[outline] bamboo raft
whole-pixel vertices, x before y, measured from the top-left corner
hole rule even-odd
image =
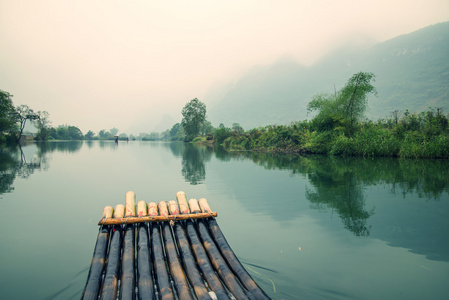
[[[170,300],[251,299],[270,299],[246,271],[228,244],[215,219],[217,213],[211,210],[206,199],[191,199],[187,202],[184,191],[176,194],[177,201],[162,201],[158,203],[139,201],[136,208],[134,191],[125,194],[125,205],[119,204],[114,209],[110,206],[104,207],[102,219],[97,223],[100,227],[86,284],[81,299],[153,299]]]

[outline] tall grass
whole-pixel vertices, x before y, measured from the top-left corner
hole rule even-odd
[[[449,129],[448,118],[439,111],[431,110],[418,114],[413,114],[406,111],[401,119],[388,119],[375,122],[370,121],[360,122],[354,134],[348,135],[339,127],[319,131],[314,125],[313,121],[296,122],[289,125],[272,125],[239,132],[221,129],[218,135],[222,145],[228,150],[241,151],[258,151],[326,154],[344,156],[356,156],[375,157],[379,156],[390,157],[431,158],[449,158]]]

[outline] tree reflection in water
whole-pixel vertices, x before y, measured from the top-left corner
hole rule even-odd
[[[280,154],[274,154],[251,152],[236,152],[216,151],[215,154],[218,159],[225,161],[232,159],[248,159],[266,169],[277,169],[289,171],[293,176],[298,175],[307,177],[311,186],[306,191],[305,195],[315,209],[326,210],[330,209],[339,215],[345,227],[357,236],[369,236],[371,227],[368,223],[369,218],[375,213],[375,209],[371,207],[366,207],[365,198],[365,188],[376,185],[384,185],[389,187],[392,193],[401,195],[414,194],[428,201],[438,201],[444,193],[449,194],[449,162],[445,160],[419,160],[388,158],[357,158],[351,157],[347,158],[322,156],[303,156]]]
[[[205,163],[210,161],[212,155],[212,151],[206,147],[198,146],[191,144],[185,144],[182,157],[182,174],[186,181],[193,185],[199,184],[206,179],[206,168]]]
[[[335,177],[335,170],[329,169],[321,169],[320,171],[309,173],[308,176],[310,182],[314,189],[307,189],[306,194],[306,198],[312,203],[314,208],[321,209],[331,208],[336,211],[342,220],[344,227],[353,233],[357,236],[369,236],[371,226],[367,225],[367,221],[374,212],[374,208],[368,211],[365,207],[365,202],[363,188],[363,184],[360,183],[356,175],[352,172],[347,171]]]
[[[74,152],[79,151],[82,145],[82,141],[70,142],[54,142],[38,143],[17,145],[5,147],[0,147],[0,194],[8,193],[14,190],[13,184],[16,178],[28,178],[36,171],[47,170],[49,166],[48,162],[49,158],[48,154],[54,151],[65,152]],[[23,149],[32,145],[36,145],[37,149],[36,153],[30,158],[25,155]]]

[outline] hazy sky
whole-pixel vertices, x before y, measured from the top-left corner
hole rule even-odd
[[[78,126],[84,132],[118,127],[120,132],[135,133],[152,131],[164,114],[169,114],[176,122],[181,120],[181,108],[194,97],[208,104],[208,99],[203,98],[211,85],[234,78],[255,64],[271,64],[284,55],[291,55],[301,63],[309,65],[347,39],[363,37],[372,42],[383,41],[440,22],[449,21],[449,0],[329,0],[225,1],[81,0],[0,0],[0,88],[14,95],[14,105],[26,104],[35,110],[47,110],[53,126],[66,124]],[[140,129],[136,122],[147,126]]]

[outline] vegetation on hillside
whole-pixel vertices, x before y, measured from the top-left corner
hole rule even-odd
[[[374,74],[360,72],[351,77],[343,89],[333,95],[325,95],[321,94],[314,97],[308,106],[309,111],[319,111],[311,121],[294,122],[289,125],[274,125],[256,128],[248,131],[239,131],[226,128],[220,128],[215,131],[216,141],[229,150],[286,152],[328,154],[347,156],[380,156],[430,158],[449,158],[449,132],[448,119],[443,113],[441,109],[433,109],[417,114],[406,111],[401,118],[398,111],[394,111],[390,119],[381,119],[375,122],[363,118],[366,107],[366,95],[376,91],[370,82],[374,79]]]
[[[35,112],[25,104],[15,108],[9,93],[0,90],[0,142],[11,141],[20,141],[27,121],[32,122],[39,131],[33,137],[37,140],[136,140],[153,141],[157,140],[214,143],[232,151],[252,151],[325,154],[345,156],[379,156],[425,158],[449,158],[449,123],[441,108],[432,109],[419,113],[413,113],[407,110],[401,115],[398,110],[393,111],[390,118],[372,121],[365,118],[368,95],[375,94],[376,90],[372,84],[375,79],[374,73],[360,72],[353,75],[341,90],[332,94],[319,94],[313,97],[307,107],[309,113],[317,113],[311,120],[293,122],[289,125],[272,125],[256,128],[246,131],[237,123],[233,123],[231,129],[221,124],[215,129],[206,118],[206,106],[196,98],[188,102],[182,110],[183,120],[164,132],[142,133],[136,137],[122,133],[116,128],[100,130],[97,134],[90,130],[84,135],[77,126],[63,125],[51,127],[48,112]]]

